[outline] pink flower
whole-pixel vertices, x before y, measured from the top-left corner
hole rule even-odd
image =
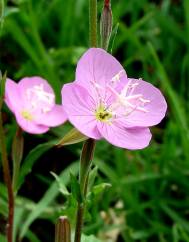
[[[116,146],[131,149],[141,149],[149,145],[151,134],[148,127],[159,123],[165,115],[167,107],[166,101],[160,91],[151,84],[140,79],[127,78],[126,72],[118,61],[104,50],[96,48],[91,48],[81,58],[78,63],[76,73],[76,81],[72,83],[64,85],[62,91],[62,98],[64,102],[63,107],[67,114],[69,121],[81,132],[89,137],[96,139],[104,138],[112,144]]]
[[[7,105],[14,114],[18,123],[22,129],[29,133],[35,134],[39,134],[47,132],[51,126],[52,127],[57,126],[65,122],[66,118],[66,115],[61,105],[55,105],[55,96],[53,91],[48,82],[40,77],[26,77],[21,80],[18,84],[11,80],[7,78],[5,89],[5,101]]]

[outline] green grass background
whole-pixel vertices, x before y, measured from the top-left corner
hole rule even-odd
[[[114,35],[109,50],[123,65],[129,77],[142,78],[150,82],[161,89],[165,96],[168,103],[168,109],[166,117],[162,123],[152,129],[153,138],[150,146],[142,151],[131,151],[115,148],[103,141],[97,143],[96,153],[94,163],[98,168],[98,175],[95,181],[95,185],[102,183],[111,183],[111,188],[107,188],[89,203],[84,230],[85,234],[93,234],[101,241],[113,242],[118,241],[132,242],[136,241],[147,242],[189,242],[189,117],[189,0],[164,0],[160,1],[140,0],[112,0],[112,8],[114,19]],[[63,84],[74,80],[76,63],[84,51],[89,47],[88,26],[88,0],[9,0],[6,5],[0,40],[0,69],[8,72],[9,77],[18,80],[24,76],[39,75],[47,79],[54,89],[57,95],[57,101],[60,101],[60,89]],[[25,155],[20,177],[20,187],[28,178],[28,173],[32,172],[43,192],[39,198],[35,201],[35,194],[23,192],[19,194],[16,204],[15,231],[15,242],[17,236],[25,239],[23,241],[43,242],[53,241],[53,224],[59,214],[64,213],[72,216],[74,212],[74,205],[69,199],[68,206],[62,211],[67,199],[64,194],[58,196],[60,187],[51,175],[43,173],[43,168],[31,170],[53,145],[54,139],[62,136],[70,127],[66,125],[53,130],[47,135],[33,138],[26,135]],[[77,175],[78,169],[78,161],[81,145],[64,147],[60,157],[51,161],[54,165],[60,162],[64,164],[55,170],[64,184],[69,185],[69,169]],[[6,191],[1,179],[0,188],[0,230],[0,241],[4,242],[3,227],[3,219],[7,214],[6,197]],[[7,135],[7,146],[10,151],[12,137],[15,131],[15,120],[4,106],[4,112],[8,116],[8,120],[5,124]],[[98,16],[100,17],[103,1],[98,1]],[[27,155],[30,148],[34,149]],[[46,226],[47,221],[50,231]],[[68,159],[67,155],[73,158]]]

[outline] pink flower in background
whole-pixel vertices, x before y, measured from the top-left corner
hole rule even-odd
[[[66,118],[66,115],[61,105],[55,105],[55,96],[53,91],[48,82],[40,77],[26,77],[21,80],[18,84],[11,80],[7,78],[5,89],[5,101],[7,105],[14,114],[18,123],[23,130],[29,133],[35,134],[39,134],[47,132],[51,126],[52,127],[57,126],[65,122]]]
[[[151,134],[148,127],[158,124],[165,115],[167,107],[166,101],[160,91],[152,85],[140,79],[136,79],[128,78],[125,71],[119,62],[112,56],[102,49],[96,48],[91,48],[82,56],[78,63],[76,73],[76,80],[72,83],[64,85],[62,91],[63,107],[67,114],[69,121],[81,132],[87,136],[96,139],[104,138],[112,144],[116,146],[131,149],[141,149],[149,145]]]

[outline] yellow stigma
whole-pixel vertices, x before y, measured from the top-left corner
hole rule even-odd
[[[112,115],[108,110],[107,111],[103,105],[100,105],[98,109],[97,109],[95,113],[96,119],[102,122],[108,122],[112,117]]]
[[[21,114],[23,118],[29,121],[32,121],[33,119],[32,115],[27,111],[22,111]]]

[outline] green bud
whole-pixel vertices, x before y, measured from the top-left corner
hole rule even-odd
[[[55,242],[71,242],[71,228],[70,223],[67,217],[65,216],[60,216],[56,224],[55,231]]]
[[[104,3],[104,5],[101,16],[100,28],[101,40],[101,47],[106,50],[108,49],[110,39],[112,31],[112,25],[113,19],[111,7],[111,4],[109,0],[105,0]]]

